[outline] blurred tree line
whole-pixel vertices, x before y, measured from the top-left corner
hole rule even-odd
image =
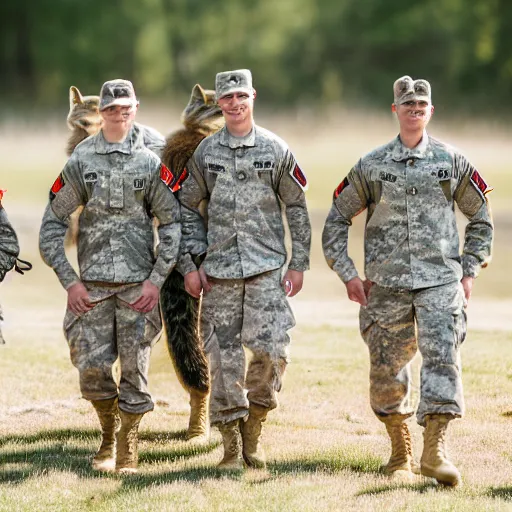
[[[185,97],[196,82],[213,88],[215,72],[247,66],[253,71],[255,86],[267,105],[284,106],[350,104],[390,105],[392,81],[404,74],[427,78],[433,83],[433,103],[450,102],[455,106],[471,110],[484,109],[501,110],[512,89],[512,0],[253,0],[18,0],[14,2],[2,2],[0,9],[0,39],[1,98],[4,105],[19,102],[51,106],[61,104],[71,83],[87,93],[97,93],[103,81],[116,77],[131,78],[142,98]]]

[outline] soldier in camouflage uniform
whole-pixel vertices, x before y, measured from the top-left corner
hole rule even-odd
[[[296,324],[285,295],[293,296],[301,290],[304,271],[309,268],[310,227],[304,193],[307,183],[304,175],[286,144],[274,134],[254,124],[253,104],[256,94],[249,69],[216,74],[216,95],[227,125],[215,134],[203,140],[186,166],[183,185],[179,195],[182,206],[183,255],[186,290],[196,298],[203,292],[201,320],[206,352],[209,358],[211,379],[210,420],[223,433],[224,455],[219,468],[243,468],[243,459],[249,467],[265,467],[265,457],[260,444],[261,429],[269,411],[277,407],[277,395],[287,363],[289,339],[286,331]],[[286,260],[282,207],[285,212],[292,239],[292,255],[283,279],[282,273]],[[245,374],[244,346],[251,350],[253,356]],[[204,260],[198,271],[193,261],[197,255],[202,255]]]
[[[19,246],[16,234],[8,219],[6,212],[2,205],[2,201],[4,190],[0,190],[0,283],[4,278],[6,273],[12,269],[15,265],[17,257],[19,253]],[[5,344],[1,329],[4,318],[2,309],[0,304],[0,344]]]
[[[392,110],[396,112],[401,132],[396,139],[364,156],[335,190],[333,203],[323,231],[323,248],[327,262],[346,285],[349,298],[361,304],[359,329],[370,351],[370,398],[373,411],[385,424],[392,443],[392,454],[385,471],[397,478],[412,479],[412,457],[410,436],[405,420],[414,413],[410,399],[409,364],[418,349],[423,357],[421,373],[421,393],[417,414],[417,422],[424,427],[424,448],[421,460],[421,473],[452,487],[460,483],[460,473],[446,457],[444,438],[449,420],[463,416],[464,408],[459,350],[466,333],[465,306],[470,297],[473,281],[490,259],[493,227],[487,193],[491,190],[474,167],[455,149],[429,136],[425,130],[433,111],[429,82],[404,76],[395,82]],[[362,282],[347,252],[348,231],[352,218],[368,208],[365,236],[365,274],[368,281]],[[469,220],[466,230],[464,247],[461,256],[454,209],[455,203]]]
[[[40,249],[44,261],[53,268],[68,294],[68,308],[64,322],[64,330],[70,347],[71,359],[78,370],[82,395],[93,403],[100,420],[103,434],[102,444],[93,461],[93,468],[103,471],[135,472],[137,467],[137,431],[142,415],[154,408],[147,386],[148,369],[151,347],[162,329],[158,304],[159,290],[176,261],[180,242],[180,216],[179,205],[173,194],[176,184],[170,171],[160,163],[160,159],[141,142],[141,129],[133,124],[138,104],[132,84],[124,79],[104,83],[100,95],[100,111],[104,121],[102,130],[78,145],[51,189],[50,202],[44,214],[40,235]],[[79,219],[78,248],[79,278],[65,256],[64,239],[70,216],[78,207],[84,207]],[[158,234],[160,241],[158,256],[154,255],[153,216],[159,220]],[[118,356],[120,361],[120,381],[118,385],[113,376],[112,367]]]

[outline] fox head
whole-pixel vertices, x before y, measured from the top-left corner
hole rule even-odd
[[[215,91],[202,88],[198,83],[193,88],[190,99],[181,116],[181,120],[185,127],[199,131],[206,135],[208,135],[217,131],[224,126],[224,120],[222,112],[215,99]]]
[[[88,133],[86,135],[93,135],[99,132],[102,123],[102,119],[99,112],[99,96],[82,96],[77,87],[71,85],[69,92],[70,110],[67,119],[68,126],[71,130],[80,129]]]

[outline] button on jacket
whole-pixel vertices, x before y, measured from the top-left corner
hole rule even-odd
[[[493,227],[489,204],[486,195],[490,190],[476,169],[455,149],[428,136],[426,132],[417,148],[409,149],[404,146],[399,137],[363,157],[340,184],[334,194],[333,204],[325,224],[323,235],[324,254],[330,267],[346,282],[357,276],[357,271],[347,252],[348,229],[354,216],[368,208],[365,236],[365,274],[368,279],[384,287],[411,290],[441,285],[459,280],[464,276],[476,277],[481,267],[485,266],[490,258],[493,234]],[[463,251],[461,256],[454,207],[455,203],[468,220]]]
[[[238,138],[231,136],[225,127],[217,133],[203,140],[186,166],[190,176],[183,184],[179,197],[182,204],[182,253],[196,255],[207,253],[203,266],[208,275],[222,279],[245,278],[282,267],[286,260],[285,234],[282,212],[284,208],[291,235],[292,250],[289,268],[305,272],[309,267],[309,254],[311,231],[304,193],[306,180],[295,159],[284,142],[274,134],[256,125],[246,137]],[[195,270],[195,266],[191,266],[187,271]]]

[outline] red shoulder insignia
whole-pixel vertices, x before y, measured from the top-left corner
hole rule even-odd
[[[335,190],[333,199],[335,200],[348,185],[350,184],[346,176],[344,179],[338,186]]]
[[[302,189],[303,191],[307,190],[308,186],[307,179],[297,163],[296,163],[294,168],[293,169],[290,173],[291,176]]]
[[[160,177],[170,190],[174,193],[180,190],[182,183],[187,179],[189,174],[186,168],[184,168],[180,175],[176,177],[169,168],[167,168],[162,162],[160,172]]]
[[[477,189],[481,194],[482,196],[486,196],[485,195],[493,190],[493,188],[488,186],[484,179],[481,176],[476,169],[475,169],[471,175],[471,181]]]
[[[172,188],[172,192],[176,192],[181,189],[181,187],[184,181],[188,178],[189,174],[187,169],[185,167],[182,172],[176,181]]]
[[[162,163],[160,169],[160,177],[163,182],[171,189],[171,185],[175,180],[173,173]]]
[[[53,184],[50,191],[50,201],[52,201],[55,197],[58,192],[64,187],[65,183],[62,173],[61,172]]]

